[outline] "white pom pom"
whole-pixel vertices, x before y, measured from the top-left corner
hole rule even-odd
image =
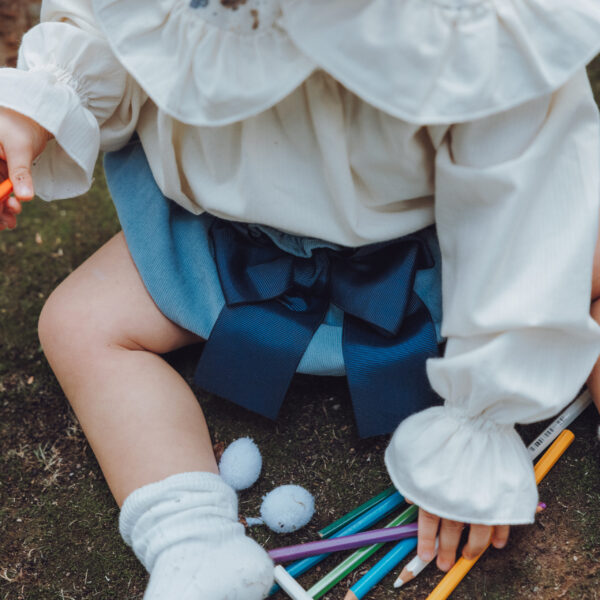
[[[254,484],[259,477],[262,465],[262,458],[259,449],[251,438],[245,437],[232,442],[223,453],[219,465],[220,473],[225,482],[236,490],[242,490],[247,488]]]
[[[274,531],[280,533],[295,531],[308,523],[314,514],[314,498],[307,490],[297,485],[285,485],[276,488],[263,497],[261,509],[261,517],[267,526]]]

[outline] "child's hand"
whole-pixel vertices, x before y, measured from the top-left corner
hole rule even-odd
[[[419,509],[418,527],[418,556],[425,561],[432,560],[435,554],[435,540],[439,535],[439,546],[437,558],[437,566],[443,571],[447,571],[455,564],[456,553],[463,529],[465,524],[446,519],[442,519],[422,509]],[[472,524],[470,528],[468,540],[462,551],[463,558],[475,559],[487,546],[490,541],[495,548],[502,548],[506,545],[509,534],[509,525],[491,526]]]
[[[36,122],[21,114],[5,108],[0,108],[0,180],[10,178],[14,187],[14,196],[0,203],[0,231],[8,227],[12,230],[16,225],[16,217],[21,211],[21,202],[32,200],[34,194],[33,182],[31,175],[31,166],[35,158],[42,152],[52,135]]]

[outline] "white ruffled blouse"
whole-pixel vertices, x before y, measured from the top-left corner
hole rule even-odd
[[[386,452],[386,463],[397,489],[423,507],[445,518],[489,524],[532,522],[538,498],[531,461],[513,425],[551,417],[576,394],[600,353],[600,330],[589,315],[592,261],[599,213],[599,121],[584,66],[600,50],[600,6],[597,0],[154,0],[48,0],[43,3],[42,22],[24,37],[17,69],[0,69],[0,103],[40,122],[55,138],[35,163],[37,193],[47,199],[75,196],[88,190],[98,151],[120,148],[137,130],[162,193],[195,214],[207,211],[221,217],[271,226],[287,232],[354,246],[395,238],[436,222],[443,259],[443,333],[448,339],[445,357],[428,361],[430,383],[446,404],[417,414],[401,423]]]

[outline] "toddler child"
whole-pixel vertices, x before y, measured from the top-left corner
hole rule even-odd
[[[164,0],[44,0],[41,22],[24,37],[17,69],[0,69],[0,157],[16,193],[3,207],[1,227],[14,227],[21,203],[37,193],[47,200],[80,195],[89,188],[98,151],[107,151],[104,167],[123,230],[70,275],[49,298],[39,321],[42,346],[88,438],[121,511],[120,531],[150,574],[146,600],[252,600],[264,597],[271,585],[273,564],[237,521],[236,495],[220,478],[201,408],[187,383],[159,355],[207,339],[196,375],[199,386],[274,418],[294,372],[347,376],[360,435],[394,433],[385,456],[391,479],[402,493],[420,506],[418,554],[429,559],[439,532],[438,566],[445,571],[453,564],[463,524],[471,524],[465,556],[476,556],[491,538],[497,548],[506,544],[509,524],[532,523],[538,498],[531,461],[513,425],[549,418],[574,397],[600,353],[600,330],[589,314],[593,259],[599,209],[599,121],[584,65],[600,50],[600,6],[587,0]],[[441,339],[447,339],[443,357],[435,357]]]

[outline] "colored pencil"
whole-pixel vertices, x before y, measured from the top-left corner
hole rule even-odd
[[[446,600],[460,582],[489,546],[489,545],[475,558],[469,560],[461,557],[442,579],[436,587],[427,598],[427,600]],[[574,437],[573,433],[568,430],[564,430],[557,438],[535,466],[535,478],[538,485],[573,441]]]
[[[273,549],[267,552],[274,562],[286,562],[324,553],[343,551],[381,542],[397,541],[417,535],[418,527],[417,523],[413,523],[389,528],[376,529],[339,537],[319,540],[311,542]]]
[[[312,600],[312,598],[300,585],[281,565],[277,565],[274,570],[274,574],[275,580],[286,593],[290,597],[294,600]]]
[[[396,492],[394,486],[390,486],[363,504],[352,510],[318,532],[318,535],[322,538],[328,538],[339,531],[349,523],[359,517],[381,501],[390,496]]]
[[[343,600],[360,600],[380,581],[406,557],[411,552],[417,547],[417,537],[412,538],[403,540],[397,544],[361,578],[349,589]]]
[[[356,551],[339,564],[311,587],[306,592],[315,600],[321,597],[345,577],[376,552],[385,544],[377,543],[360,549]],[[411,505],[404,511],[385,526],[388,527],[393,527],[414,521],[417,517],[418,509],[417,505]]]
[[[0,202],[2,202],[9,197],[13,190],[13,186],[10,179],[7,179],[0,183]]]
[[[413,559],[406,565],[394,583],[394,588],[398,588],[412,580],[432,562],[433,559],[427,561],[423,560],[416,554]],[[439,537],[436,537],[435,544],[434,558],[438,551]]]
[[[592,402],[591,394],[587,388],[569,405],[563,411],[535,440],[529,445],[528,450],[533,458],[537,458],[546,447],[588,407]]]
[[[331,537],[334,538],[359,532],[367,529],[388,515],[404,502],[404,499],[397,491],[390,496],[383,500]],[[330,553],[324,553],[297,561],[287,566],[286,570],[292,577],[296,577],[304,573],[327,557]],[[270,595],[276,592],[280,588],[275,584],[270,591]]]

